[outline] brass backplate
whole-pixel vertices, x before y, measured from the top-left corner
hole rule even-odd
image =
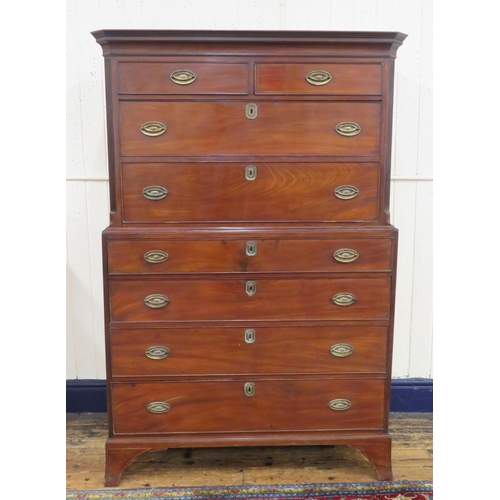
[[[169,303],[169,298],[166,296],[162,294],[152,294],[147,296],[144,300],[145,305],[151,308],[162,308],[168,305]]]
[[[158,360],[165,359],[170,354],[170,350],[166,347],[162,346],[152,346],[147,349],[146,348],[145,355],[149,358],[154,360]]]
[[[166,197],[168,193],[167,189],[161,186],[148,186],[143,189],[142,193],[144,197],[148,199],[153,201],[157,201],[162,199]]]
[[[166,413],[170,411],[171,407],[167,402],[163,402],[159,401],[160,402],[152,402],[148,404],[147,409],[149,412],[157,414]]]
[[[143,123],[139,130],[145,135],[151,137],[156,137],[162,135],[166,130],[166,125],[160,122],[154,121]]]
[[[335,399],[329,402],[329,405],[330,409],[337,411],[344,411],[348,409],[352,406],[352,404],[348,399],[338,398],[340,399]]]
[[[328,83],[332,80],[332,75],[328,71],[322,70],[313,70],[306,75],[306,79],[308,83],[316,86],[320,86],[324,85]]]
[[[361,128],[360,125],[354,122],[342,122],[337,125],[335,129],[339,134],[344,136],[349,137],[357,135],[361,132]]]
[[[338,198],[340,199],[347,200],[355,198],[359,193],[359,189],[357,187],[350,185],[341,185],[343,186],[338,186],[334,191],[334,195]]]
[[[192,83],[196,80],[196,76],[192,71],[188,70],[178,70],[174,72],[170,75],[170,79],[176,84],[181,85],[187,85]]]
[[[335,259],[339,262],[344,263],[349,263],[354,261],[359,258],[359,254],[356,250],[347,248],[343,248],[336,250],[333,255]]]
[[[169,256],[168,253],[161,250],[150,250],[144,254],[144,260],[149,263],[154,264],[161,263],[167,260],[168,260]]]
[[[350,306],[354,304],[356,300],[356,296],[354,294],[347,292],[341,292],[339,293],[338,293],[332,297],[332,301],[337,305],[347,307],[345,306]]]
[[[334,356],[339,357],[347,357],[353,354],[354,353],[354,349],[352,345],[345,343],[337,343],[339,344],[332,345],[330,349],[330,353]]]

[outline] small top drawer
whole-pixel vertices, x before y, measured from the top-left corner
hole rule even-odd
[[[122,94],[137,94],[141,95],[156,94],[231,94],[244,95],[248,93],[247,63],[198,63],[142,62],[121,62],[118,66],[118,92]]]
[[[265,63],[255,65],[255,94],[300,94],[351,95],[380,95],[382,82],[382,64],[269,64]]]

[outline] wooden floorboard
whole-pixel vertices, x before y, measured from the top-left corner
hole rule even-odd
[[[376,481],[375,471],[367,459],[356,450],[346,446],[304,446],[300,447],[273,447],[174,449],[145,453],[132,462],[123,474],[119,488],[166,487],[257,484],[363,482]],[[82,490],[103,488],[104,468],[104,445],[107,434],[107,415],[102,413],[89,414],[67,414],[67,489],[77,489]],[[432,480],[432,413],[392,413],[389,427],[393,438],[393,472],[395,480]]]

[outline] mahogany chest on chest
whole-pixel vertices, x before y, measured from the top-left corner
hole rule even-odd
[[[358,448],[374,465],[380,480],[391,480],[391,440],[388,432],[397,242],[397,231],[389,222],[389,202],[392,105],[395,52],[407,35],[389,32],[232,32],[103,30],[92,33],[103,50],[105,62],[110,188],[111,224],[103,233],[109,433],[106,445],[106,486],[117,485],[126,465],[143,451],[174,447],[332,444],[346,444]]]

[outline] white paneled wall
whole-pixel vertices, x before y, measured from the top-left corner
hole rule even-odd
[[[160,29],[359,30],[401,31],[409,35],[398,52],[396,65],[391,213],[393,222],[400,232],[393,377],[417,377],[432,378],[432,24],[432,0],[94,0],[67,0],[67,357],[67,379],[104,379],[105,375],[101,244],[101,232],[107,226],[109,201],[107,177],[103,61],[100,48],[90,34],[93,30],[109,28]]]

